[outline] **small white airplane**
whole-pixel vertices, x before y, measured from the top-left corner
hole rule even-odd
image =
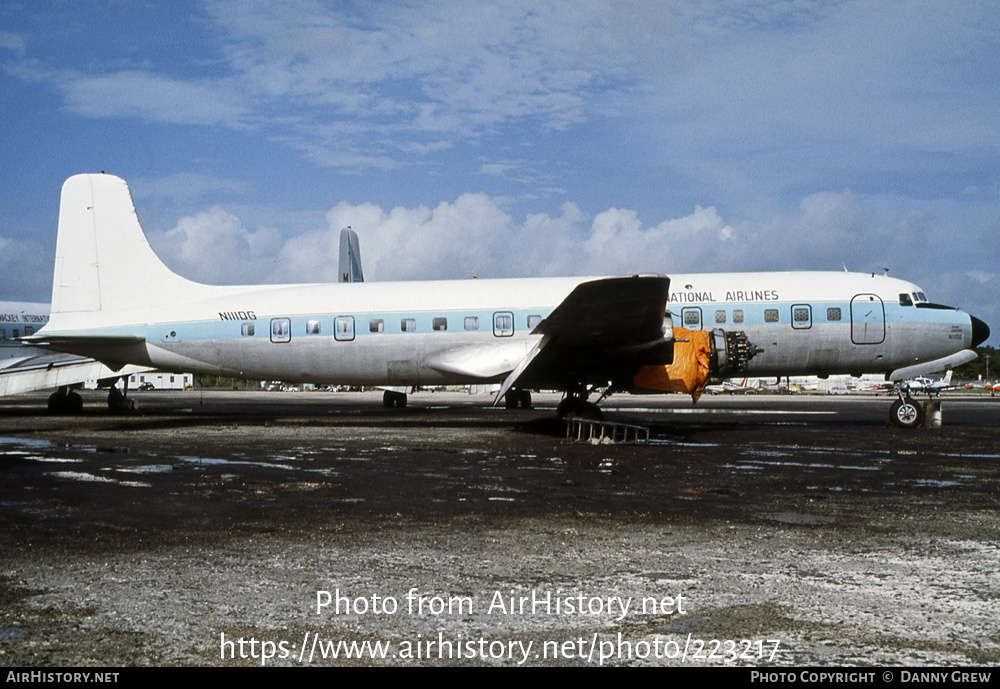
[[[59,353],[27,344],[22,338],[29,337],[49,321],[50,305],[42,303],[14,302],[0,302],[0,396],[4,396],[51,388],[59,389],[48,400],[50,411],[63,412],[79,411],[82,406],[82,397],[72,389],[89,380],[98,380],[99,387],[110,387],[109,405],[122,404],[121,395],[116,395],[114,385],[124,375],[146,370],[145,368],[130,366],[117,372],[92,359],[80,355]]]
[[[711,394],[744,394],[757,392],[760,388],[760,379],[754,379],[751,381],[748,377],[744,377],[738,384],[732,380],[725,380],[718,384],[710,384],[705,387],[705,391]]]
[[[926,393],[930,395],[938,394],[942,391],[955,388],[951,383],[953,371],[949,369],[944,376],[938,379],[933,379],[923,376],[919,376],[902,381],[902,385],[908,392]]]
[[[674,275],[673,280],[657,275],[605,277],[291,285],[211,286],[194,283],[173,273],[155,255],[142,232],[126,182],[112,175],[89,174],[70,177],[62,188],[50,322],[27,339],[33,344],[96,359],[115,371],[128,364],[164,370],[296,382],[380,386],[437,385],[502,382],[495,403],[504,398],[509,406],[530,406],[530,390],[558,389],[566,392],[559,414],[597,412],[596,405],[587,401],[591,393],[685,391],[697,397],[712,378],[884,372],[890,380],[903,380],[975,359],[973,348],[990,336],[986,324],[962,311],[928,302],[917,285],[882,275],[831,272]],[[920,408],[901,393],[891,412],[895,424],[918,425]],[[394,406],[403,393],[387,390],[383,401]]]

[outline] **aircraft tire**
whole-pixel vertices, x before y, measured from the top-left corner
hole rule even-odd
[[[387,408],[403,407],[407,406],[407,394],[386,390],[383,395],[383,406]]]
[[[108,400],[107,403],[110,410],[115,411],[119,411],[125,409],[125,399],[121,391],[116,387],[112,386],[109,390]]]
[[[905,397],[902,401],[898,399],[892,404],[890,412],[890,421],[895,425],[901,428],[917,428],[923,421],[923,410],[919,404],[909,397]]]
[[[66,396],[58,392],[54,392],[48,397],[47,406],[49,412],[55,414],[63,413],[65,407],[64,402]]]
[[[48,412],[55,414],[78,414],[82,412],[83,406],[83,401],[81,396],[75,392],[62,393],[57,391],[49,396],[47,403]]]

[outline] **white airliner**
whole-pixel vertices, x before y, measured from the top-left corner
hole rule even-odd
[[[398,386],[499,382],[508,406],[529,405],[531,389],[559,389],[566,392],[560,414],[597,410],[587,399],[592,392],[682,390],[698,395],[710,378],[882,372],[897,381],[975,359],[972,348],[990,336],[986,324],[962,311],[930,303],[917,285],[881,275],[842,273],[769,273],[688,275],[663,276],[602,277],[293,285],[211,286],[194,283],[171,272],[152,251],[142,232],[126,182],[112,175],[90,174],[68,178],[62,189],[50,322],[27,340],[37,345],[94,358],[115,370],[127,364],[172,371],[327,384]],[[892,412],[896,423],[912,426],[920,408],[901,395]],[[406,402],[403,393],[386,391],[387,406]]]
[[[111,387],[123,375],[146,369],[132,366],[116,373],[93,359],[77,355],[54,352],[26,344],[22,338],[31,336],[49,320],[50,304],[19,302],[0,302],[0,396],[12,395],[42,389],[59,388],[49,399],[49,408],[53,411],[78,411],[82,406],[82,398],[71,389],[89,380],[98,380],[101,387]],[[110,392],[109,402],[121,401],[115,392]]]

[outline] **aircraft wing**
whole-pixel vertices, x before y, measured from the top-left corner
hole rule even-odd
[[[0,396],[10,395],[82,383],[88,380],[95,380],[150,370],[144,367],[128,366],[119,371],[112,371],[102,364],[89,358],[75,355],[46,352],[4,360],[0,366]]]
[[[544,336],[509,374],[502,385],[494,405],[515,385],[522,387],[571,389],[578,384],[629,381],[640,365],[667,364],[672,361],[672,329],[663,327],[670,280],[665,276],[632,276],[628,277],[597,279],[579,284],[532,332]]]

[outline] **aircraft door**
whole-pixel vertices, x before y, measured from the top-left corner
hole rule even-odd
[[[681,312],[683,327],[693,331],[702,330],[702,309],[699,307],[684,307]]]
[[[860,294],[852,298],[850,306],[851,314],[851,341],[855,344],[881,344],[885,338],[885,320],[884,305],[880,297],[874,294]]]

